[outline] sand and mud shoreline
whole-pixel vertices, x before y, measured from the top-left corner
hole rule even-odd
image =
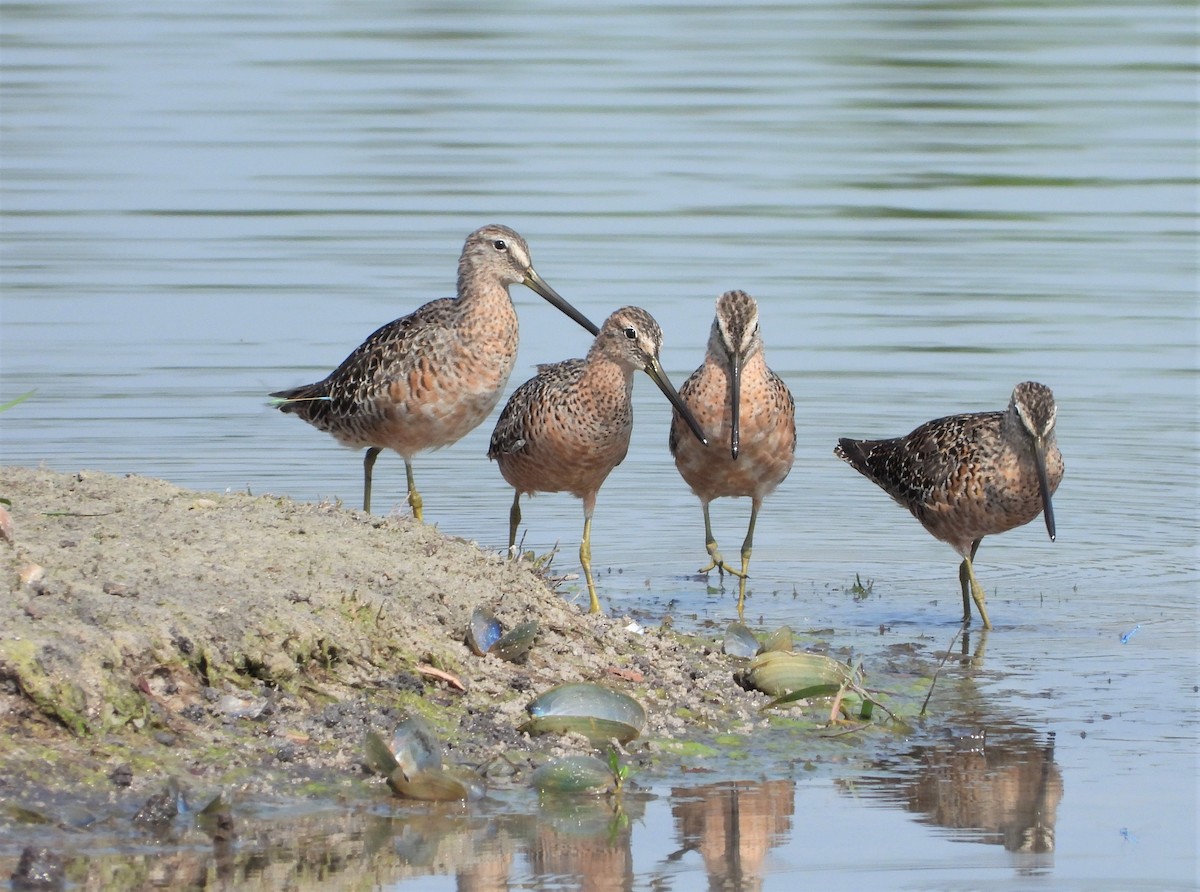
[[[365,730],[384,731],[406,712],[419,711],[445,736],[453,759],[480,765],[500,753],[517,766],[582,742],[530,738],[517,730],[531,696],[562,681],[599,681],[637,697],[648,711],[645,741],[668,741],[688,728],[748,729],[765,721],[757,712],[766,698],[733,685],[730,661],[715,648],[665,629],[632,627],[629,617],[589,617],[556,590],[554,578],[527,560],[516,563],[405,517],[380,518],[328,504],[308,505],[273,496],[197,493],[153,479],[6,467],[0,470],[0,494],[11,502],[13,540],[1,545],[8,592],[0,608],[0,771],[11,784],[99,784],[124,764],[154,765],[147,784],[176,772],[216,788],[232,777],[269,784],[277,773],[358,772]],[[491,607],[507,627],[536,619],[540,634],[526,663],[474,656],[463,642],[468,617],[480,603]],[[429,671],[431,667],[459,679],[465,691]]]

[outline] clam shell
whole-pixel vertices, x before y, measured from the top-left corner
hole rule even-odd
[[[536,621],[530,621],[519,625],[498,639],[491,648],[491,653],[505,660],[512,662],[519,662],[527,655],[540,631],[540,627]]]
[[[594,756],[586,755],[577,755],[558,759],[540,767],[533,772],[530,783],[541,793],[592,793],[597,794],[606,792],[614,786],[613,772],[604,761]]]
[[[761,652],[769,652],[773,651],[790,652],[793,648],[793,633],[789,626],[784,625],[771,634],[762,645]]]
[[[793,692],[814,689],[813,696],[821,696],[822,690],[832,687],[833,691],[824,690],[825,696],[848,684],[857,684],[860,680],[851,667],[832,658],[820,654],[767,651],[754,658],[744,671],[735,673],[735,677],[744,688],[758,690],[772,696],[779,696]]]
[[[390,749],[400,770],[410,776],[422,772],[442,770],[441,744],[432,730],[425,721],[414,714],[398,725],[391,742]]]
[[[752,658],[759,652],[760,644],[757,638],[748,626],[740,622],[731,622],[726,629],[723,644],[723,652],[728,655],[740,658]]]
[[[441,766],[440,745],[437,749],[435,765],[431,755],[430,740],[436,746],[437,742],[428,726],[415,716],[402,723],[395,736],[393,746],[399,742],[401,753],[395,753],[376,732],[368,732],[365,739],[366,763],[369,768],[385,777],[389,786],[398,796],[425,801],[451,801],[480,799],[484,793],[484,781],[476,774],[464,769],[443,770]],[[424,767],[415,767],[418,758],[424,762]],[[404,762],[397,759],[398,755],[404,758]]]
[[[567,683],[552,688],[535,698],[526,708],[532,717],[519,728],[529,734],[577,732],[584,735],[595,745],[600,745],[614,738],[623,744],[639,734],[645,723],[645,710],[636,700],[614,689],[592,683]]]
[[[399,766],[391,750],[376,731],[367,732],[364,743],[365,757],[365,764],[375,773],[387,777],[398,770]]]
[[[491,650],[494,645],[501,639],[503,633],[501,625],[493,612],[489,608],[481,606],[475,608],[469,620],[466,635],[466,642],[469,648],[478,656],[482,656]]]
[[[398,769],[388,777],[388,785],[398,795],[412,799],[426,801],[454,801],[478,798],[481,793],[472,797],[472,787],[453,774],[441,770],[421,771],[406,776],[404,772]]]

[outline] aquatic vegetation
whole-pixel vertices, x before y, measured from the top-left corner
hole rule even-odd
[[[843,591],[851,594],[855,602],[860,602],[866,600],[873,593],[874,579],[868,579],[864,585],[860,575],[856,571],[854,584],[844,587]]]

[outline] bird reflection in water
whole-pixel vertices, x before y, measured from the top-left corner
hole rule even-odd
[[[764,782],[742,782],[714,784],[672,791],[672,811],[683,847],[669,856],[668,861],[677,861],[689,852],[698,851],[702,856],[711,889],[743,890],[761,888],[766,857],[772,847],[786,840],[794,811],[795,785],[790,779]]]
[[[927,823],[948,829],[972,831],[970,841],[1002,844],[1007,851],[1031,858],[1024,866],[1034,870],[1052,865],[1057,808],[1063,794],[1062,772],[1054,759],[1055,734],[1049,733],[1044,739],[1030,730],[1011,733],[1007,730],[957,739],[951,743],[916,747],[902,760],[880,765],[889,772],[866,779],[866,784],[885,790],[887,799],[901,803]]]

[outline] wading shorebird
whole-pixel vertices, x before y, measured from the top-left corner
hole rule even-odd
[[[500,415],[490,441],[489,458],[496,460],[504,478],[515,490],[509,525],[509,551],[512,555],[521,518],[520,495],[541,492],[568,492],[583,500],[584,525],[579,555],[590,598],[589,613],[601,612],[591,569],[590,530],[597,494],[606,477],[626,457],[632,429],[632,390],[635,371],[644,370],[688,421],[696,440],[705,443],[704,433],[680,398],[658,361],[663,337],[659,326],[646,310],[628,306],[613,313],[604,323],[586,357],[540,366],[537,374],[515,390]]]
[[[1016,385],[1007,410],[954,415],[927,422],[902,438],[870,441],[841,438],[834,452],[910,511],[932,535],[952,546],[963,558],[959,574],[963,600],[963,624],[969,624],[973,597],[985,629],[992,627],[985,607],[985,593],[975,574],[972,562],[983,538],[1024,525],[1042,513],[1052,542],[1056,534],[1051,498],[1063,478],[1064,464],[1055,436],[1056,406],[1051,389],[1037,382],[1026,382]]]
[[[755,526],[762,501],[788,476],[793,464],[796,439],[794,400],[784,381],[768,367],[763,352],[757,304],[749,294],[735,290],[719,296],[704,363],[680,386],[680,397],[712,440],[713,448],[701,448],[688,434],[680,413],[675,411],[668,444],[680,474],[701,502],[705,528],[705,543],[711,562],[699,571],[704,574],[714,569],[739,577],[738,615],[742,615]],[[750,523],[741,550],[741,572],[732,568],[722,558],[712,531],[709,504],[718,497],[751,497]]]
[[[508,286],[522,283],[595,335],[600,329],[552,289],[533,269],[528,244],[516,231],[501,225],[486,225],[467,236],[458,264],[457,297],[437,299],[378,329],[323,380],[271,394],[281,412],[294,414],[352,448],[365,448],[363,510],[370,512],[373,465],[379,453],[387,447],[402,455],[406,469],[408,501],[416,520],[423,521],[423,501],[414,483],[412,460],[416,453],[453,444],[481,423],[498,403],[515,363],[518,347],[518,320]]]

